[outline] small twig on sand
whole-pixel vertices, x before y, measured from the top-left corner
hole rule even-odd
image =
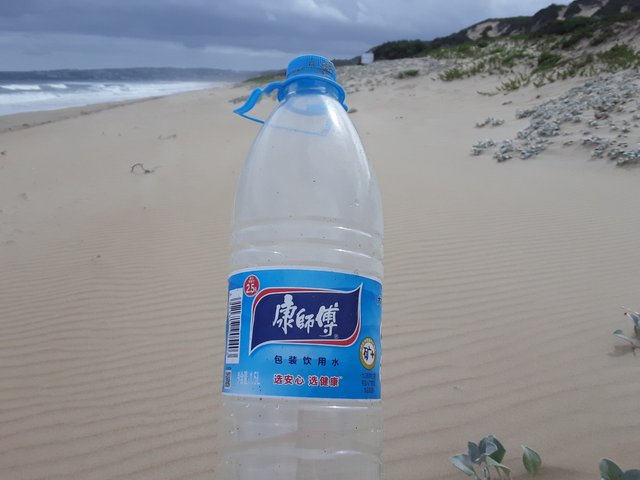
[[[134,164],[133,164],[130,169],[130,173],[134,173],[134,174],[138,173],[147,174],[153,173],[155,169],[149,169],[145,168],[143,164],[139,162]]]

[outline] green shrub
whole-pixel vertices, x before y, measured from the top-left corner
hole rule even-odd
[[[373,48],[373,52],[376,59],[397,59],[417,56],[427,50],[427,42],[420,40],[399,40],[387,42]]]
[[[503,45],[497,44],[499,45],[494,46],[488,53],[491,55],[499,55],[507,52],[507,47]]]
[[[599,20],[591,17],[587,17],[575,16],[576,17],[571,17],[564,20],[556,20],[549,23],[539,30],[536,34],[541,36],[548,35],[564,35],[581,30],[588,30],[593,28],[593,26],[597,24]]]
[[[551,52],[545,51],[540,54],[537,60],[537,66],[536,70],[539,71],[548,70],[556,66],[563,58],[559,55]]]
[[[450,81],[463,78],[465,77],[465,72],[461,68],[457,67],[453,67],[453,68],[446,70],[438,75],[440,79],[446,81]]]
[[[620,44],[616,44],[608,50],[602,52],[598,54],[599,59],[607,65],[610,69],[615,70],[627,68],[637,65],[640,61],[640,57],[634,49],[626,45]]]
[[[581,41],[588,38],[591,38],[592,34],[591,30],[587,29],[580,29],[571,34],[570,36],[560,42],[560,48],[567,50],[573,47]]]
[[[590,44],[591,46],[595,46],[599,45],[603,43],[610,38],[615,35],[615,33],[612,28],[609,26],[598,31],[596,35],[591,39]]]
[[[419,75],[420,71],[417,69],[410,69],[399,72],[396,76],[396,78],[401,79],[407,78],[410,77],[415,77]]]
[[[452,51],[459,57],[471,57],[475,56],[475,50],[471,43],[465,43],[452,47]]]
[[[276,81],[280,81],[285,79],[285,70],[275,72],[268,72],[262,75],[255,77],[250,78],[245,80],[244,83],[250,83],[267,84]]]
[[[474,58],[478,56],[482,53],[475,43],[467,42],[451,46],[442,46],[434,49],[427,52],[428,55],[438,59],[447,58],[454,58],[458,59],[465,58]]]
[[[502,65],[509,68],[513,67],[516,61],[527,57],[525,50],[515,49],[506,51],[504,55],[500,57],[500,61]]]
[[[589,53],[589,54],[582,56],[572,60],[568,64],[567,69],[563,73],[563,78],[574,77],[577,75],[583,75],[587,72],[586,67],[594,64],[595,58],[593,54]]]
[[[518,89],[524,86],[527,86],[530,82],[530,77],[529,77],[521,73],[516,76],[505,81],[498,87],[498,90],[505,91],[513,91]]]

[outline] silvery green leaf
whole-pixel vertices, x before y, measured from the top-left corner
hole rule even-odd
[[[511,473],[511,469],[505,465],[501,464],[502,463],[495,461],[491,456],[487,457],[487,465],[494,467],[498,471],[500,476],[504,473],[509,480]]]
[[[613,335],[625,341],[629,342],[632,346],[636,345],[633,339],[632,339],[625,334],[622,330],[618,329],[613,332]]]
[[[623,476],[623,472],[622,471],[615,462],[605,458],[600,461],[599,467],[601,478],[603,480],[622,480]]]
[[[489,435],[480,440],[479,447],[480,452],[484,456],[490,456],[495,453],[498,449],[494,441],[493,436]]]
[[[496,451],[489,455],[492,459],[499,463],[501,463],[506,453],[506,449],[496,437],[490,434],[487,438],[488,438],[493,442],[497,449]]]
[[[542,464],[541,457],[537,452],[532,449],[528,447],[523,445],[522,447],[523,451],[523,458],[522,456],[523,463],[526,469],[530,473],[537,473]]]
[[[636,326],[640,325],[640,313],[636,312],[630,310],[625,311],[625,315],[629,317],[633,322]]]
[[[473,465],[470,458],[467,454],[459,454],[449,458],[449,462],[464,473],[470,477],[477,478]]]
[[[468,455],[473,463],[477,463],[481,460],[482,454],[482,453],[478,445],[473,442],[468,442]]]
[[[636,469],[631,469],[633,470],[629,470],[625,471],[622,477],[622,480],[640,480],[640,470]]]

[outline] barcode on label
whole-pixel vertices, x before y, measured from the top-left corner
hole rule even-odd
[[[226,350],[226,364],[239,364],[240,343],[241,323],[242,306],[243,288],[238,288],[229,291],[228,310],[228,324]]]

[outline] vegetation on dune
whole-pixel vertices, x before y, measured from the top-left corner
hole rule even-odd
[[[396,76],[396,78],[401,79],[407,78],[414,77],[418,76],[420,72],[418,69],[409,69],[399,72]]]
[[[640,66],[640,53],[631,46],[619,43],[607,48],[602,44],[620,38],[632,21],[634,27],[640,28],[640,0],[611,0],[598,11],[598,16],[587,17],[573,16],[580,12],[580,5],[576,2],[571,3],[560,20],[561,6],[553,4],[531,16],[491,19],[451,35],[427,41],[418,39],[389,41],[371,49],[376,60],[427,57],[450,61],[450,67],[438,74],[442,81],[453,81],[479,75],[498,76],[497,91],[511,91],[530,84],[538,87],[559,80],[580,76],[592,76],[601,73],[610,73]],[[262,76],[246,81],[263,84],[282,79],[285,72],[270,72]],[[403,79],[418,76],[421,71],[413,69],[397,73],[396,78]],[[336,64],[353,64],[358,62],[356,57]],[[472,31],[476,39],[472,41],[467,33]]]
[[[581,44],[581,48],[564,49],[565,41],[546,37],[537,38],[523,37],[489,40],[485,39],[449,47],[443,47],[434,52],[433,57],[450,60],[453,65],[439,74],[441,80],[450,81],[471,77],[480,74],[501,76],[498,90],[510,91],[532,83],[537,87],[559,80],[581,76],[590,76],[602,73],[610,73],[640,66],[640,53],[631,46],[623,44],[616,44],[604,50],[593,49],[593,44],[601,45],[604,36],[613,36],[610,32],[592,32]]]
[[[629,68],[636,66],[640,63],[640,55],[632,47],[622,44],[616,44],[608,50],[602,52],[598,54],[599,59],[612,70],[617,70]]]
[[[607,4],[600,9],[598,16],[587,17],[572,16],[579,12],[579,7],[575,2],[570,5],[563,19],[557,19],[562,6],[553,4],[531,16],[512,17],[497,19],[488,19],[481,23],[497,23],[495,31],[499,31],[498,39],[511,39],[515,38],[532,40],[544,38],[550,38],[557,41],[557,48],[571,49],[585,39],[590,39],[596,44],[601,43],[615,34],[614,26],[620,24],[640,19],[640,2],[636,5],[622,5],[629,0],[610,0]],[[466,32],[477,26],[473,26],[456,33],[431,40],[399,40],[387,42],[372,48],[376,60],[393,59],[438,55],[438,50],[477,42],[471,42]],[[480,40],[491,40],[491,28],[487,27],[480,34]]]
[[[276,71],[266,72],[259,76],[249,78],[245,80],[245,84],[246,83],[267,84],[275,81],[279,81],[284,80],[286,73],[284,69],[280,71]]]
[[[562,60],[562,56],[552,52],[548,51],[543,51],[538,57],[537,62],[536,71],[542,71],[551,69],[557,65]]]
[[[372,49],[374,56],[377,60],[386,59],[390,60],[404,58],[422,56],[428,49],[426,45],[429,43],[421,40],[399,40],[384,43]]]
[[[373,48],[376,60],[426,56],[451,61],[451,67],[439,74],[441,80],[450,81],[471,77],[479,74],[500,76],[498,90],[513,90],[529,84],[541,86],[547,83],[577,76],[588,76],[640,66],[640,54],[632,46],[617,44],[607,49],[601,49],[604,43],[620,37],[629,26],[629,22],[634,22],[633,28],[640,25],[640,1],[620,0],[610,0],[607,4],[601,7],[594,17],[574,16],[580,12],[581,6],[576,2],[571,3],[561,18],[561,5],[551,5],[532,16],[491,19],[451,35],[428,41],[420,40],[399,40],[385,43]],[[471,40],[467,32],[472,32],[476,40]]]

